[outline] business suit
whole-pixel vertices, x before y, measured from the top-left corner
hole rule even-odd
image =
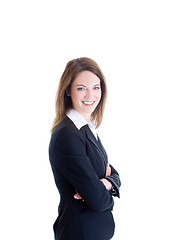
[[[117,171],[111,166],[111,176],[105,177],[107,162],[107,155],[99,139],[98,141],[97,141],[91,131],[87,126],[78,130],[72,121],[67,116],[55,129],[51,137],[49,148],[49,153],[50,161],[55,180],[55,182],[60,194],[60,203],[58,209],[59,216],[54,224],[55,240],[109,240],[113,236],[115,227],[113,217],[111,212],[113,208],[114,203],[112,195],[120,197],[119,196],[120,179]],[[113,184],[115,191],[111,192],[106,189],[104,185],[99,179],[104,177],[107,178]],[[82,196],[82,200],[78,200],[74,199],[74,196],[77,191]]]

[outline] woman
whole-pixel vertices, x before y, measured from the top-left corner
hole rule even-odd
[[[112,166],[108,164],[108,160],[107,155],[95,130],[101,123],[107,94],[106,84],[104,76],[100,68],[92,59],[86,58],[79,58],[68,62],[60,81],[56,99],[56,115],[51,132],[52,132],[49,149],[49,153],[50,161],[56,184],[60,194],[60,203],[58,209],[58,217],[53,226],[56,240],[108,240],[112,238],[115,226],[112,214],[113,206],[113,196],[119,197],[119,193],[120,181],[118,172]]]

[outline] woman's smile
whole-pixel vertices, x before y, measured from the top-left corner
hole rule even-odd
[[[83,104],[87,106],[91,106],[94,105],[95,101],[83,101]]]

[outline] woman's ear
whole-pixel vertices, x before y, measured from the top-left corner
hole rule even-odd
[[[69,86],[66,90],[67,97],[68,96],[70,96],[70,90]]]

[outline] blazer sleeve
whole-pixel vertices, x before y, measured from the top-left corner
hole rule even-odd
[[[56,167],[71,185],[72,184],[77,191],[82,197],[87,205],[90,209],[95,211],[102,212],[108,210],[112,210],[114,202],[112,196],[101,181],[99,179],[92,166],[91,162],[86,154],[86,150],[85,143],[77,134],[72,133],[69,129],[66,128],[61,130],[59,134],[53,136],[50,144],[49,151],[50,161],[53,161]]]
[[[110,165],[111,169],[111,174],[112,175],[103,177],[105,178],[111,182],[113,186],[113,189],[109,192],[111,192],[113,196],[116,196],[120,198],[119,187],[120,189],[121,183],[118,172]]]

